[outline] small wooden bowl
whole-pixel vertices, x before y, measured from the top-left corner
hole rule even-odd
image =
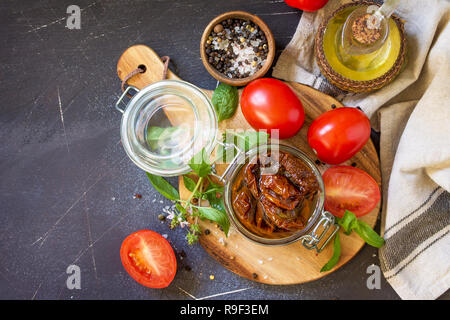
[[[207,26],[204,31],[200,43],[200,52],[202,61],[206,69],[214,78],[223,83],[233,86],[244,86],[250,82],[265,75],[270,68],[274,59],[275,53],[275,43],[273,35],[268,26],[257,16],[243,11],[230,11],[222,14],[213,19]],[[256,24],[264,33],[267,40],[268,48],[269,46],[267,57],[264,65],[256,73],[249,77],[240,79],[229,78],[215,69],[208,61],[208,57],[205,50],[205,44],[214,27],[219,23],[228,19],[237,19],[248,20]]]
[[[363,81],[358,81],[349,79],[336,72],[327,61],[323,48],[323,39],[324,33],[329,21],[342,10],[352,6],[367,5],[380,5],[371,1],[361,1],[359,2],[353,2],[343,5],[334,11],[330,16],[323,20],[317,32],[315,39],[315,45],[314,52],[317,63],[321,72],[327,79],[331,83],[343,90],[356,93],[374,91],[390,83],[400,72],[406,60],[406,36],[403,23],[400,18],[395,15],[390,16],[395,22],[399,30],[401,37],[401,44],[399,54],[394,64],[386,73],[379,77],[371,80]]]

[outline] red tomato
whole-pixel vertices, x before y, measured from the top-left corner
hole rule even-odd
[[[249,124],[256,129],[267,129],[269,134],[271,129],[279,129],[279,138],[282,139],[290,138],[298,132],[303,124],[305,116],[303,107],[301,102],[291,88],[282,81],[270,78],[261,78],[253,81],[247,85],[243,91],[241,98],[241,108],[244,116]]]
[[[129,235],[123,242],[120,251],[121,260],[124,267],[131,277],[144,286],[152,288],[165,288],[171,283],[176,273],[177,268],[177,264],[174,252],[168,241],[159,234],[150,230],[141,230]]]
[[[310,11],[312,12],[317,10],[323,7],[328,1],[329,0],[284,0],[287,5],[306,11]]]
[[[323,179],[325,187],[325,210],[330,211],[334,216],[342,217],[347,209],[358,217],[362,216],[372,211],[377,205],[381,197],[378,185],[374,179],[367,173],[360,169],[349,166],[337,166],[327,169],[323,175]]]
[[[320,160],[329,164],[340,164],[354,156],[366,143],[371,135],[370,122],[366,115],[361,111],[355,108],[345,107],[341,107],[324,113],[315,119],[309,127],[307,136],[309,145],[315,152]]]

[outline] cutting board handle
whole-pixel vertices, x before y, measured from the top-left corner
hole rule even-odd
[[[164,68],[164,64],[159,56],[150,48],[144,45],[134,45],[125,50],[119,59],[117,66],[118,77],[122,80],[129,74],[138,67],[145,66],[145,72],[136,75],[129,79],[127,83],[139,89],[158,81],[162,80]],[[167,73],[167,79],[171,79],[182,80],[169,69]]]

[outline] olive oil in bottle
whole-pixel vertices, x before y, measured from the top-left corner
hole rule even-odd
[[[341,11],[335,16],[331,18],[324,33],[323,42],[323,48],[326,59],[334,71],[351,80],[360,81],[366,81],[375,79],[383,75],[391,69],[395,63],[400,52],[401,42],[401,37],[400,32],[394,20],[389,18],[389,33],[385,42],[378,50],[367,54],[353,55],[348,54],[342,46],[341,36],[346,19],[356,8],[360,8],[361,6],[347,8]]]

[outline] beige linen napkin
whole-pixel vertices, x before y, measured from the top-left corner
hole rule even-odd
[[[303,83],[334,96],[348,106],[360,106],[371,119],[373,127],[381,132],[380,151],[383,191],[383,203],[381,232],[387,243],[380,250],[380,263],[386,278],[402,299],[435,299],[450,288],[450,95],[450,0],[404,0],[395,13],[405,21],[408,45],[408,61],[404,69],[394,81],[378,91],[362,94],[349,94],[334,87],[321,75],[313,55],[314,36],[322,19],[348,0],[330,0],[328,4],[316,13],[304,12],[292,40],[281,55],[273,71],[273,76],[286,80]]]

